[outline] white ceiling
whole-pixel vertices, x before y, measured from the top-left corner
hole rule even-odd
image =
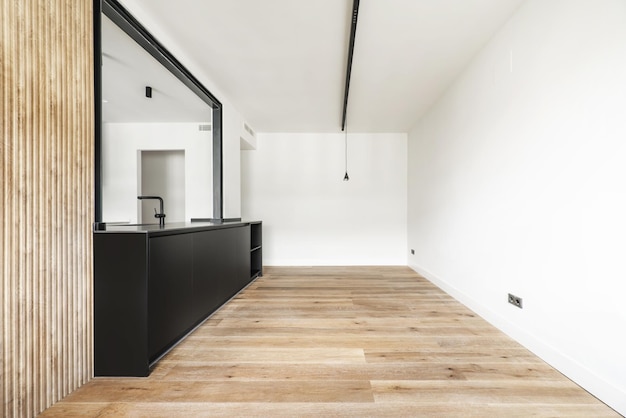
[[[340,132],[352,0],[176,0],[175,5],[169,0],[134,0],[142,10],[196,60],[257,132]],[[509,18],[524,0],[361,0],[358,21],[348,109],[348,129],[352,132],[406,132],[437,99],[464,68],[472,57]]]

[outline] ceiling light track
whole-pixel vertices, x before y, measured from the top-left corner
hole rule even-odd
[[[359,0],[354,0],[353,4],[350,38],[349,41],[348,54],[346,74],[344,96],[343,110],[342,121],[342,132],[346,127],[347,109],[352,65],[354,48],[359,6]]]

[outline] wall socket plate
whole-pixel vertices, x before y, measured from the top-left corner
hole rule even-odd
[[[508,296],[508,302],[513,305],[521,309],[522,309],[522,298],[509,293]]]

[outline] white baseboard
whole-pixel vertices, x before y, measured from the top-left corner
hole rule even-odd
[[[327,267],[362,266],[406,266],[406,261],[400,260],[371,260],[371,259],[340,261],[335,260],[313,259],[282,259],[275,260],[272,259],[268,260],[263,260],[263,266],[290,267],[309,267],[313,266],[320,267],[324,266]]]
[[[450,285],[444,280],[418,265],[409,265],[409,267],[493,325],[525,347],[593,395],[622,415],[626,415],[626,390],[611,384],[584,366],[579,362],[538,338],[529,330],[522,329],[458,289]]]

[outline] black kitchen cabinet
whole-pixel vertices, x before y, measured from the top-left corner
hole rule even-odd
[[[94,366],[95,376],[147,376],[156,361],[217,309],[251,282],[251,234],[250,223],[237,222],[214,224],[171,224],[162,229],[157,226],[115,226],[94,232]]]

